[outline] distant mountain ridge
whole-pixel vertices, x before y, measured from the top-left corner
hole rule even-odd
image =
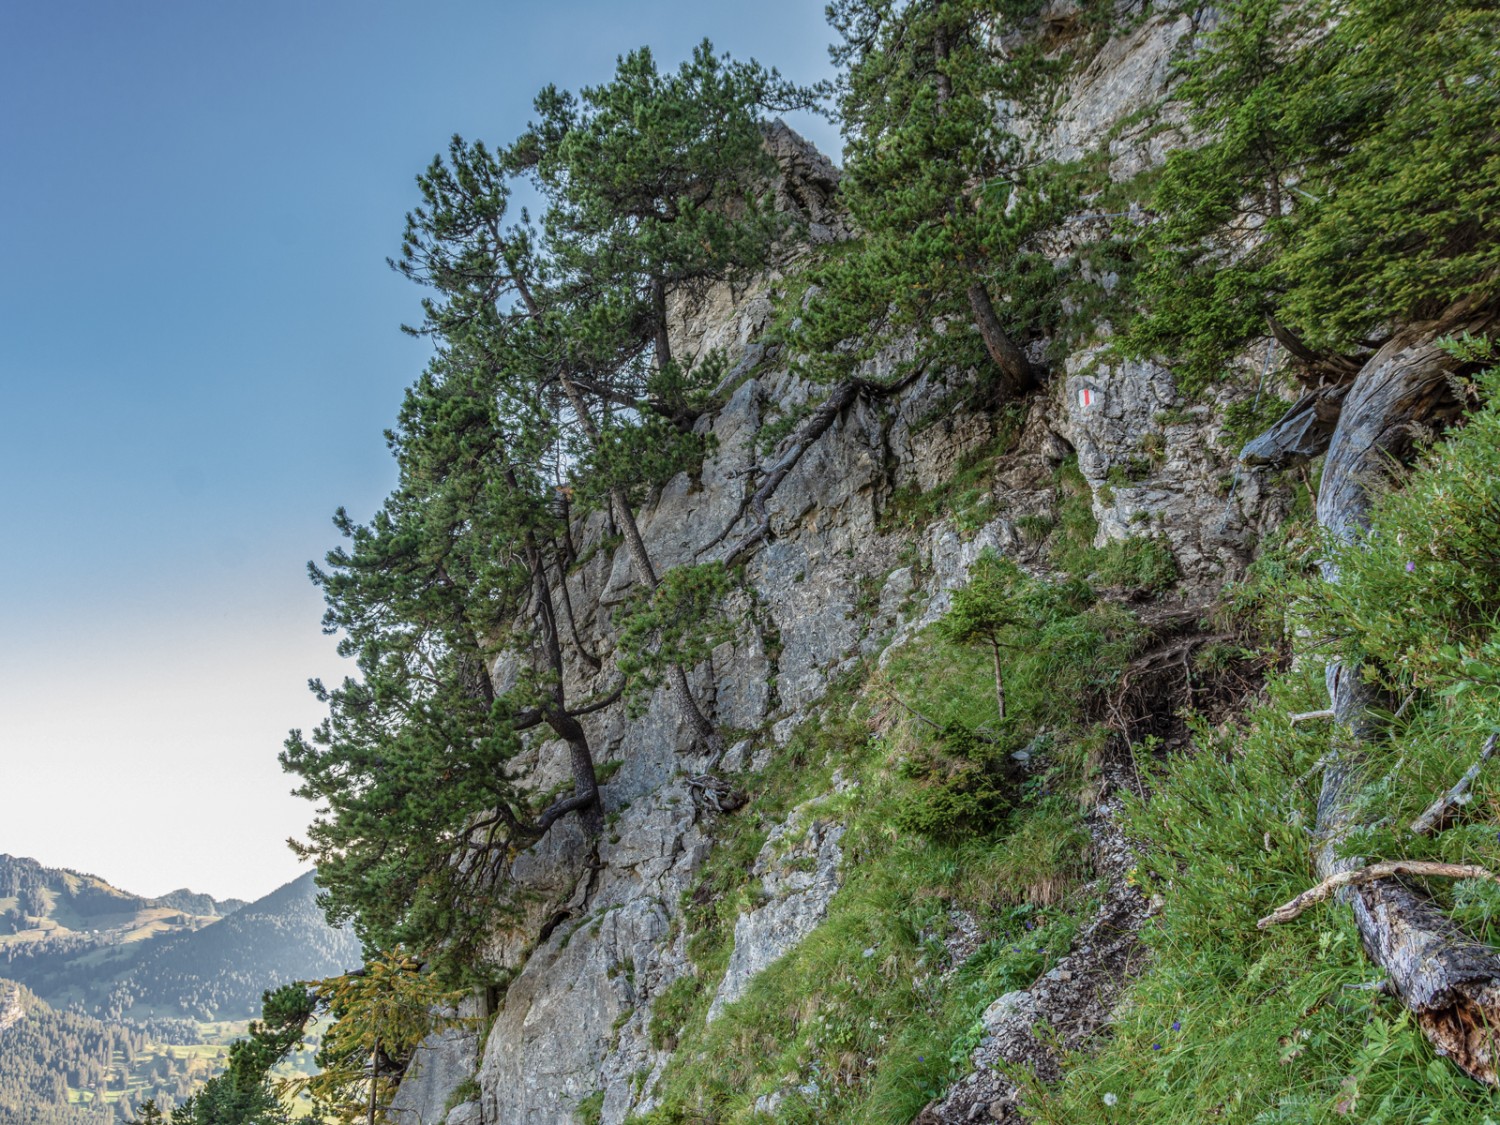
[[[0,854],[0,946],[85,935],[114,934],[113,940],[138,940],[141,936],[173,929],[188,929],[230,915],[245,904],[240,899],[221,900],[183,888],[157,898],[138,895],[117,888],[99,876],[71,869],[47,867],[35,859]]]
[[[182,889],[154,899],[128,893],[91,874],[44,866],[36,860],[0,854],[0,976],[19,981],[56,1009],[84,1012],[107,1020],[166,1018],[236,1020],[259,1016],[261,992],[288,982],[335,975],[362,963],[361,948],[351,931],[329,928],[316,901],[317,888],[311,872],[248,905]]]
[[[262,992],[289,982],[337,975],[363,964],[362,947],[350,929],[331,929],[316,902],[317,887],[311,871],[211,926],[154,940],[106,998],[102,1009],[128,1013],[142,1009],[194,1019],[235,1019],[259,1016]]]

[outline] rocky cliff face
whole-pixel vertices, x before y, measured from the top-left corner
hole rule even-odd
[[[1284,499],[1255,478],[1235,474],[1215,403],[1186,403],[1166,367],[1102,359],[1103,323],[1093,343],[1069,355],[1037,397],[965,513],[912,528],[888,517],[894,498],[936,488],[999,444],[1003,419],[965,398],[973,373],[932,371],[898,398],[877,404],[858,400],[799,463],[771,503],[774,536],[748,560],[742,610],[754,625],[695,672],[695,686],[722,727],[745,733],[719,764],[694,756],[693,740],[664,693],[635,721],[617,711],[590,718],[589,738],[602,761],[620,763],[603,791],[609,827],[590,866],[575,826],[564,824],[517,864],[516,878],[527,889],[527,922],[495,937],[495,957],[515,971],[480,1053],[467,1037],[436,1036],[402,1088],[403,1125],[435,1125],[463,1078],[477,1072],[479,1096],[447,1117],[508,1125],[550,1125],[586,1116],[613,1125],[652,1105],[672,1044],[651,1028],[655,1003],[679,978],[696,973],[679,917],[713,845],[714,812],[694,781],[712,766],[724,777],[764,764],[818,707],[831,682],[860,661],[876,658],[940,616],[979,552],[992,547],[1035,570],[1044,566],[1037,533],[1060,507],[1057,466],[1075,456],[1098,522],[1097,543],[1148,536],[1169,547],[1186,594],[1214,589],[1245,566],[1262,531],[1282,516]],[[674,350],[685,357],[723,348],[732,360],[727,405],[702,423],[717,443],[698,475],[671,481],[639,515],[645,537],[661,568],[707,559],[741,512],[744,467],[755,460],[760,429],[818,392],[797,380],[765,338],[774,276],[742,292],[721,289],[680,310]],[[1201,28],[1185,17],[1156,16],[1123,26],[1073,78],[1060,113],[1030,138],[1039,153],[1066,156],[1104,149],[1119,179],[1157,162],[1180,137],[1168,86],[1171,59]],[[773,828],[750,873],[758,891],[734,927],[734,948],[708,1017],[714,1020],[762,970],[815,930],[842,882],[841,826],[835,806],[813,800]],[[931,1109],[932,1121],[1006,1112],[997,1067],[1008,1061],[1004,1044],[1036,1018],[1062,1019],[1053,997],[1096,988],[1126,970],[1145,902],[1112,888],[1130,863],[1106,807],[1093,820],[1115,859],[1099,865],[1106,906],[1060,974],[1035,989],[997,999],[968,1085]],[[600,649],[609,649],[613,614],[632,585],[629,561],[598,513],[577,530],[584,562],[566,580],[577,628]],[[808,216],[815,239],[838,238],[833,166],[783,131],[774,140],[783,168],[782,199]],[[566,746],[542,741],[528,763],[540,788],[567,778]],[[1090,213],[1079,213],[1055,232],[1059,255],[1099,235]],[[1264,353],[1246,358],[1242,389],[1221,391],[1224,400],[1253,395]],[[1043,26],[1062,41],[1070,34],[1068,4],[1055,3]],[[1079,1042],[1108,1014],[1099,1001],[1075,1022]],[[587,693],[592,672],[575,667],[579,695]]]

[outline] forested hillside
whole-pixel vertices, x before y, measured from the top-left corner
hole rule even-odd
[[[149,1097],[165,1108],[184,1099],[222,1063],[226,1048],[177,1045],[158,1039],[152,1028],[112,1025],[75,1013],[56,1012],[23,987],[0,979],[0,1120],[9,1125],[109,1125],[131,1119],[136,1109]]]
[[[350,931],[329,928],[316,902],[317,887],[310,872],[210,927],[153,943],[118,982],[111,983],[101,1008],[106,1011],[147,1011],[199,1020],[240,1020],[260,1016],[262,994],[289,982],[335,976],[362,964],[361,947]]]
[[[680,65],[635,50],[597,87],[540,90],[529,128],[496,144],[458,137],[421,173],[393,266],[422,289],[410,328],[434,344],[388,435],[399,484],[372,519],[336,513],[344,543],[311,569],[356,675],[314,688],[328,720],[289,737],[281,761],[319,810],[300,849],[318,862],[331,916],[390,954],[331,995],[284,998],[289,1029],[324,1004],[347,1051],[343,1105],[368,1099],[409,1120],[643,1122],[1489,1121],[1499,1114],[1500,936],[1496,924],[1500,615],[1500,355],[1500,5],[1466,2],[1239,0],[1222,5],[1068,0],[836,0],[828,10],[840,75],[833,90],[804,89],[704,45]],[[442,986],[465,992],[486,1029],[442,1025],[418,1052],[410,1000]],[[827,103],[845,130],[841,170],[772,118]],[[260,1053],[292,1048],[264,1031],[246,1072],[268,1098]]]
[[[23,983],[0,979],[0,1121],[52,1125],[103,1125],[132,1120],[149,1099],[163,1112],[188,1103],[230,1059],[229,1040],[262,1013],[263,995],[287,983],[335,976],[361,964],[361,947],[349,931],[329,928],[316,901],[317,889],[312,872],[251,904],[224,903],[183,890],[158,900],[129,895],[96,878],[7,857],[0,869],[18,899],[40,908],[27,919],[39,923],[14,936],[5,949],[4,971]],[[214,912],[184,915],[184,909]]]

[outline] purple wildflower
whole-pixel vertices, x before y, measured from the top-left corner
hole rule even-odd
[[[1413,561],[1409,561],[1405,564],[1405,568],[1408,573],[1414,573],[1416,569],[1415,562]]]
[[[1162,1049],[1161,1044],[1157,1043],[1153,1043],[1152,1048],[1153,1051],[1159,1051]]]
[[[1176,1032],[1181,1030],[1181,1021],[1174,1021],[1171,1026],[1172,1031]]]

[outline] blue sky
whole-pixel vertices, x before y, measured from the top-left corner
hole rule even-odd
[[[415,317],[419,292],[384,266],[416,197],[412,179],[454,133],[504,143],[527,122],[534,92],[549,81],[571,89],[608,78],[617,55],[645,43],[673,66],[702,38],[807,82],[829,76],[828,32],[817,0],[724,3],[282,2],[227,4],[50,0],[0,5],[0,781],[0,851],[93,871],[128,889],[157,894],[184,884],[222,896],[257,897],[300,871],[283,842],[309,819],[274,760],[287,728],[317,721],[306,678],[342,674],[304,566],[337,541],[328,519],[338,505],[368,517],[394,480],[382,436],[426,349],[397,329]],[[837,143],[832,126],[807,118],[793,122],[829,150]]]

